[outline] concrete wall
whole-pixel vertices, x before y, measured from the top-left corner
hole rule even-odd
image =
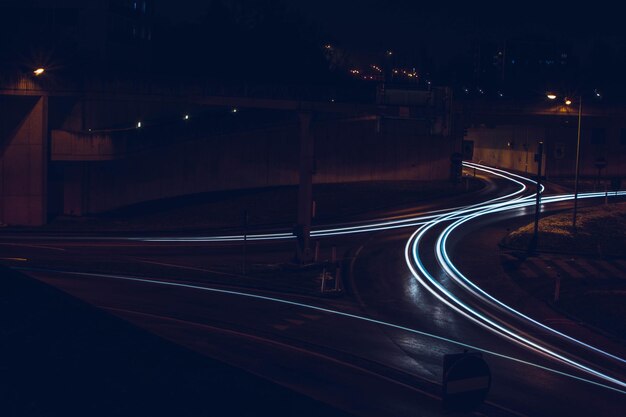
[[[47,217],[47,154],[48,132],[48,97],[40,97],[34,103],[24,114],[15,116],[15,120],[19,120],[17,127],[3,137],[0,148],[0,222],[6,224],[35,226],[45,224]]]
[[[100,212],[144,201],[218,190],[298,184],[299,126],[295,125],[271,128],[251,132],[209,137],[201,140],[191,140],[144,151],[111,161],[87,162],[54,162],[64,167],[64,213],[76,215]],[[313,179],[314,183],[409,179],[430,180],[447,178],[449,174],[449,158],[453,149],[451,139],[430,135],[428,124],[413,120],[391,119],[378,120],[371,118],[351,121],[312,121],[311,132],[315,139],[316,174]]]
[[[550,123],[543,126],[521,125],[503,125],[492,127],[482,127],[470,128],[465,139],[474,141],[474,154],[472,159],[476,162],[481,161],[487,164],[516,170],[522,172],[536,173],[536,165],[534,155],[539,140],[544,141],[544,171],[547,177],[573,177],[575,169],[577,134],[577,120],[570,120],[557,123]],[[601,177],[626,177],[626,143],[622,143],[620,138],[621,130],[626,128],[626,120],[583,119],[581,134],[581,150],[580,173],[582,177],[594,178],[599,174],[595,164],[598,159],[606,159],[607,165],[601,172]],[[604,142],[597,140],[598,129],[604,130]]]
[[[465,139],[474,141],[474,148],[473,161],[497,167],[512,169],[520,172],[531,173],[537,173],[537,163],[533,160],[540,140],[546,143],[546,129],[542,127],[518,126],[500,126],[496,127],[481,127],[468,129],[468,133]]]

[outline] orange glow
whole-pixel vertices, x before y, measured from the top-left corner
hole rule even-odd
[[[557,96],[556,95],[552,93],[549,93],[546,95],[548,99],[553,100],[557,98]]]
[[[33,71],[33,72],[35,76],[39,76],[45,72],[45,69],[43,68],[38,68]]]

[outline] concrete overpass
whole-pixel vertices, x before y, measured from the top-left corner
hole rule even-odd
[[[370,100],[342,100],[342,93],[316,91],[315,98],[279,89],[250,88],[232,89],[211,86],[87,81],[81,86],[58,82],[51,78],[23,77],[17,80],[0,82],[0,109],[5,116],[0,124],[0,177],[0,222],[13,225],[40,225],[46,223],[52,198],[61,186],[62,213],[80,215],[146,199],[171,196],[175,193],[163,189],[192,192],[231,187],[235,188],[292,183],[300,183],[298,225],[306,234],[310,226],[313,173],[322,166],[321,181],[347,181],[421,176],[426,179],[430,171],[443,178],[446,174],[449,156],[457,142],[451,138],[450,101],[448,90],[416,91],[381,90]],[[155,127],[150,135],[158,136],[158,120],[206,108],[229,108],[279,111],[293,114],[297,125],[266,135],[266,149],[258,149],[251,139],[236,149],[242,158],[252,160],[255,156],[240,152],[242,148],[253,148],[256,155],[266,153],[289,153],[279,160],[267,159],[267,166],[281,165],[282,174],[265,168],[267,180],[263,183],[249,179],[233,180],[222,172],[208,188],[186,186],[195,181],[185,174],[168,186],[165,178],[145,180],[152,184],[159,181],[161,192],[143,193],[151,186],[127,186],[133,179],[154,171],[156,161],[175,160],[175,155],[212,154],[220,146],[222,155],[232,154],[235,149],[224,149],[223,145],[203,145],[190,152],[172,136],[166,153],[154,151],[156,141],[144,136],[140,148],[127,146],[137,135],[137,120],[143,121],[142,129],[148,133],[149,119]],[[213,156],[215,166],[230,166],[239,170],[233,175],[245,177],[248,170],[258,177],[259,169],[255,162],[242,164],[233,157],[227,162]],[[109,174],[109,185],[103,186],[102,171],[125,172],[121,179]],[[59,184],[53,185],[48,181],[55,166],[62,166],[62,174],[53,176]],[[437,162],[439,168],[416,172],[430,160]],[[204,163],[184,161],[178,163],[184,169]],[[380,141],[381,124],[387,125],[388,133]],[[356,151],[364,162],[346,159]],[[197,178],[208,178],[208,174],[198,167]],[[119,196],[145,193],[136,199]],[[316,138],[325,137],[319,143],[316,162]],[[418,137],[431,138],[420,142]],[[143,151],[143,158],[134,158]]]

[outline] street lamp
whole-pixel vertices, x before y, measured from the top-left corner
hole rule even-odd
[[[577,136],[576,159],[575,172],[574,195],[574,204],[572,224],[572,229],[576,231],[578,196],[579,175],[580,163],[580,148],[581,132],[582,110],[582,97],[578,95],[578,121]],[[551,100],[554,100],[558,97],[553,93],[547,93],[546,97]],[[572,100],[566,97],[564,100],[565,105],[569,106],[572,104]]]
[[[43,74],[45,71],[45,69],[40,67],[40,68],[35,69],[33,72],[33,73],[35,76],[39,76]]]
[[[537,152],[535,156],[535,160],[537,164],[536,193],[535,210],[534,226],[532,239],[530,245],[528,249],[530,254],[534,253],[538,245],[538,236],[540,215],[541,195],[541,177],[543,150],[543,141],[539,141],[537,148]]]
[[[577,212],[578,188],[579,177],[580,157],[580,148],[581,130],[582,108],[582,99],[579,95],[578,123],[577,134],[577,140],[576,163],[575,174],[574,205],[572,225],[572,230],[576,231]]]

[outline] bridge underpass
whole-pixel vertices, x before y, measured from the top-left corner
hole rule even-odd
[[[13,100],[28,100],[35,103],[30,111],[12,115],[3,134],[5,146],[3,152],[2,191],[3,209],[0,221],[7,224],[35,226],[46,223],[48,213],[79,215],[104,211],[143,201],[209,191],[300,183],[298,225],[306,232],[310,226],[311,190],[314,174],[316,182],[342,182],[372,180],[417,179],[427,180],[446,178],[449,172],[449,157],[459,142],[450,134],[448,108],[441,99],[442,89],[411,95],[420,98],[416,104],[405,97],[396,104],[388,97],[380,103],[356,103],[318,102],[251,97],[213,97],[95,91],[90,92],[50,91],[28,85],[23,88],[1,90],[1,96]],[[154,146],[127,146],[142,139],[151,144],[149,123],[137,130],[136,121],[169,118],[208,108],[239,109],[248,112],[273,111],[291,114],[291,124],[179,142],[175,134]],[[153,133],[158,137],[159,125],[154,122]],[[11,123],[22,128],[11,128]]]

